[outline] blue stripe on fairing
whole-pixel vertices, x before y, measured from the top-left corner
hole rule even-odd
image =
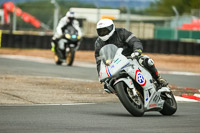
[[[127,64],[120,69],[123,69],[131,63],[129,63]]]
[[[112,76],[110,72],[109,67],[107,67],[108,72],[110,76]]]

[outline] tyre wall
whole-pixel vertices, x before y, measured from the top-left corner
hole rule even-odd
[[[200,55],[200,43],[187,42],[175,41],[171,40],[145,39],[141,39],[144,49],[143,52],[150,53],[172,54],[191,55]],[[52,36],[48,35],[41,36],[39,35],[26,35],[6,34],[2,34],[1,47],[4,48],[19,48],[30,49],[34,48],[39,49],[50,49],[51,47],[51,40]],[[94,50],[94,42],[95,44],[96,37],[91,38],[87,37],[82,37],[80,46],[79,50]]]

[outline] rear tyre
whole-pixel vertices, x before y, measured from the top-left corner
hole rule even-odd
[[[129,88],[128,88],[126,84],[123,83],[125,82],[120,82],[116,84],[115,87],[117,94],[119,98],[119,99],[123,105],[127,110],[130,113],[134,116],[140,117],[138,116],[143,116],[144,112],[144,105],[142,100],[139,96],[134,98],[131,96],[130,95],[128,91]]]
[[[170,98],[168,98],[164,96],[163,98],[162,96],[163,100],[165,100],[163,107],[163,109],[159,112],[163,115],[168,115],[168,116],[172,115],[176,112],[177,108],[177,104],[174,96],[172,93],[173,92],[168,93],[166,93],[172,97]]]
[[[74,48],[70,48],[70,51],[67,53],[66,58],[66,62],[68,66],[72,66],[75,56],[75,49]]]

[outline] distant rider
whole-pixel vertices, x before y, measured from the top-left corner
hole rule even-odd
[[[70,11],[69,10],[66,14],[66,16],[62,17],[60,20],[56,29],[56,31],[53,37],[52,38],[52,51],[55,51],[56,52],[58,44],[59,39],[61,39],[63,35],[64,30],[69,26],[73,26],[77,31],[79,36],[80,36],[81,38],[82,34],[81,30],[79,26],[79,22],[75,19],[75,13]]]
[[[159,85],[163,86],[167,86],[168,84],[166,80],[161,77],[156,68],[154,64],[154,61],[149,57],[145,55],[146,56],[141,56],[143,48],[142,44],[138,38],[132,33],[123,28],[115,28],[115,26],[112,20],[108,19],[101,19],[97,24],[97,28],[96,26],[98,37],[95,43],[95,55],[97,67],[98,75],[100,70],[100,65],[99,52],[102,47],[108,44],[113,44],[117,46],[118,47],[123,48],[123,50],[122,54],[126,56],[130,56],[134,57],[137,56],[138,58],[139,63],[147,69],[151,74],[153,78],[157,81]]]

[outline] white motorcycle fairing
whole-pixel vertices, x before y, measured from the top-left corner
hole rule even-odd
[[[114,59],[113,59],[111,64],[107,65],[104,64],[103,61],[101,61],[99,79],[100,77],[100,81],[105,81],[105,80],[115,76],[119,73],[119,72],[124,71],[131,77],[123,78],[121,78],[116,81],[115,81],[114,85],[118,83],[119,82],[124,82],[127,86],[133,90],[133,95],[137,95],[137,91],[132,80],[134,80],[143,88],[144,102],[144,107],[145,111],[156,110],[158,111],[163,109],[164,100],[162,100],[160,96],[162,92],[167,92],[171,91],[167,87],[163,88],[158,91],[155,90],[157,90],[155,85],[154,85],[152,76],[151,75],[146,69],[139,65],[138,61],[135,59],[128,59],[123,55],[122,54],[122,48],[119,48],[116,53]]]

